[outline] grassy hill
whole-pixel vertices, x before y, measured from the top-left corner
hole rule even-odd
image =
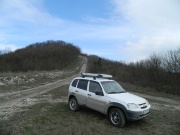
[[[78,56],[81,54],[80,48],[77,47],[72,44],[64,42],[65,41],[47,41],[45,42],[32,44],[24,48],[17,50],[14,52],[10,52],[5,54],[1,54],[0,57],[0,72],[7,72],[32,71],[37,70],[35,71],[44,70],[50,70],[61,69],[65,68],[69,65],[78,60]]]

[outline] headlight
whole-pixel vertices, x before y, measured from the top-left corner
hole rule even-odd
[[[138,105],[137,105],[133,103],[130,103],[127,105],[129,109],[138,109]]]
[[[146,99],[146,103],[148,107],[149,103]]]

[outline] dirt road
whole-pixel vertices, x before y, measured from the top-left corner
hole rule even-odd
[[[52,90],[66,84],[70,83],[70,82],[74,77],[79,76],[81,72],[85,72],[87,63],[87,59],[85,58],[82,63],[82,67],[79,73],[65,79],[56,81],[54,82],[39,86],[39,87],[34,88],[21,91],[14,92],[8,93],[2,93],[0,94],[0,98],[4,100],[1,101],[0,108],[0,119],[5,119],[12,115],[16,112],[21,111],[20,108],[24,106],[24,101],[28,101],[31,98],[42,94]]]
[[[61,80],[60,80],[43,85],[33,88],[21,91],[14,92],[8,93],[1,93],[0,95],[0,99],[4,99],[0,101],[1,102],[0,107],[0,119],[7,119],[14,114],[14,113],[23,111],[22,107],[30,105],[32,105],[34,101],[39,100],[34,98],[38,96],[38,95],[42,95],[42,94],[57,88],[63,85],[70,83],[70,82],[74,77],[79,76],[81,72],[85,72],[86,71],[87,59],[85,58],[83,62],[82,67],[79,73],[72,76],[68,78]],[[151,100],[152,109],[157,110],[175,110],[180,111],[180,101],[178,101],[171,99],[160,97],[153,96],[137,93],[133,93],[135,94],[143,97],[149,100]],[[64,101],[62,102],[67,102],[67,98],[65,97],[63,98],[58,100],[58,102]],[[50,97],[42,97],[47,99]]]

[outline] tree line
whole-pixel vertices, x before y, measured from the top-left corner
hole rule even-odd
[[[79,56],[81,52],[80,48],[70,43],[67,43],[63,41],[45,41],[47,42],[35,43],[30,45],[24,48],[20,49],[17,50],[13,52],[3,53],[0,54],[0,72],[15,72],[22,71],[24,72],[32,70],[50,70],[61,69],[65,68],[72,63],[78,60],[78,56]]]
[[[180,95],[180,48],[178,49],[169,51],[163,55],[152,54],[149,58],[136,62],[127,63],[115,61],[110,60],[98,57],[99,56],[92,55],[88,57],[88,72],[99,73],[103,73],[112,74],[116,80],[142,86],[145,87],[150,87],[155,89],[155,90],[173,94]]]

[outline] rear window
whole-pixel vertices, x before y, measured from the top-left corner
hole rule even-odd
[[[88,90],[87,89],[88,80],[79,80],[79,82],[77,88],[84,90]]]
[[[72,84],[73,87],[76,87],[78,80],[79,79],[75,79]]]

